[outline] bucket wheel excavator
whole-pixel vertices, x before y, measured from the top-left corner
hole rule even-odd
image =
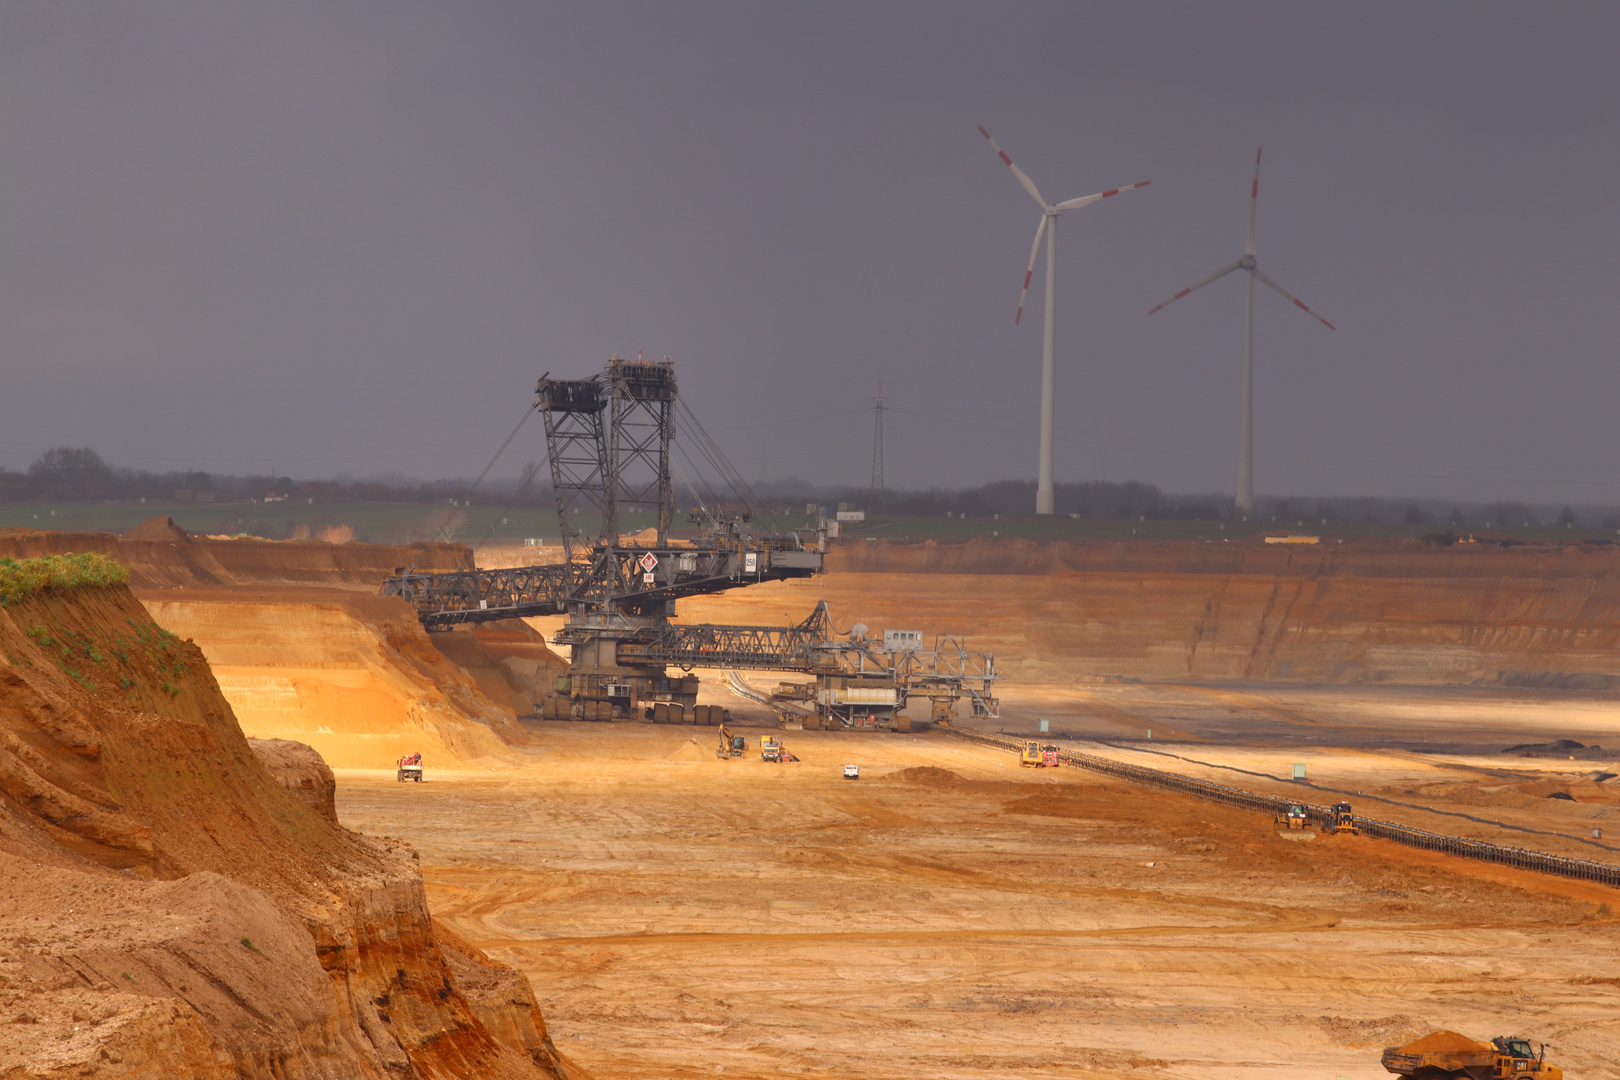
[[[807,578],[823,572],[828,539],[824,526],[808,537],[778,527],[679,397],[673,363],[613,358],[597,376],[575,380],[539,379],[533,407],[543,418],[564,558],[559,563],[507,569],[397,573],[380,590],[408,601],[428,632],[499,619],[565,615],[568,621],[553,642],[571,648],[570,666],[546,715],[561,719],[644,719],[658,703],[678,704],[691,717],[699,687],[693,668],[792,672],[812,677],[771,694],[785,714],[803,713],[806,728],[906,727],[901,712],[911,699],[928,700],[931,720],[949,719],[964,697],[975,716],[997,717],[994,656],[968,652],[960,638],[940,636],[929,650],[916,632],[869,634],[864,624],[836,634],[824,601],[801,623],[787,627],[673,623],[678,599],[776,581]],[[700,527],[696,538],[672,537],[677,512],[672,451],[707,479],[709,498],[694,487],[687,522]],[[630,512],[653,523],[630,538],[621,534],[621,519]],[[578,522],[600,521],[598,533],[587,537]],[[727,505],[717,504],[715,488],[730,489]]]

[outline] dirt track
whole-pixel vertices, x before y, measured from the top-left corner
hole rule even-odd
[[[426,785],[399,785],[381,773],[339,773],[339,813],[350,826],[408,839],[419,848],[433,909],[471,940],[530,976],[560,1045],[598,1075],[976,1077],[1036,1068],[1043,1075],[1372,1080],[1380,1047],[1439,1025],[1485,1036],[1516,1031],[1552,1043],[1572,1079],[1620,1078],[1618,893],[1348,838],[1280,839],[1263,817],[1099,780],[1080,770],[1020,771],[1009,756],[937,737],[789,733],[799,764],[714,759],[708,729],[562,723],[537,726],[527,764],[512,770],[431,774]],[[862,764],[861,781],[839,778],[845,760]]]

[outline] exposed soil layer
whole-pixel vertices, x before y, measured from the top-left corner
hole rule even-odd
[[[513,718],[530,713],[558,661],[536,633],[520,622],[429,636],[404,601],[375,595],[384,578],[404,566],[440,571],[469,565],[468,548],[443,544],[389,545],[189,537],[166,518],[155,518],[118,537],[104,534],[0,530],[0,558],[99,550],[131,568],[131,586],[162,626],[199,645],[248,735],[291,738],[313,745],[330,764],[375,768],[417,751],[437,765],[501,758],[510,742],[524,738]]]
[[[474,664],[477,645],[471,634],[458,655],[472,670],[444,654],[435,635],[426,634],[410,608],[399,599],[343,589],[300,586],[261,587],[237,586],[140,591],[139,595],[158,623],[199,644],[248,734],[258,737],[288,737],[311,744],[335,767],[382,767],[409,753],[423,752],[430,765],[503,758],[509,743],[525,737],[513,719],[523,708],[522,689],[493,656]]]
[[[683,758],[680,728],[539,723],[525,764],[493,774],[450,773],[418,787],[368,773],[340,773],[339,816],[354,827],[408,838],[418,848],[434,909],[468,941],[525,972],[539,992],[556,1040],[593,1071],[655,1077],[811,1075],[848,1078],[1137,1077],[1171,1080],[1387,1079],[1378,1055],[1437,1029],[1544,1040],[1572,1080],[1620,1079],[1620,983],[1609,974],[1620,957],[1620,892],[1406,849],[1366,837],[1279,838],[1269,817],[1109,781],[1079,769],[1021,770],[1011,755],[936,736],[783,733],[799,764],[743,759]],[[844,762],[861,764],[861,780],[842,780]]]
[[[285,739],[251,739],[247,742],[261,764],[292,793],[328,821],[336,823],[335,798],[336,783],[333,772],[322,757],[307,744]]]
[[[0,953],[0,1076],[11,1078],[104,1075],[114,1077],[558,1077],[565,1074],[535,1009],[525,1033],[514,1016],[487,1027],[455,979],[462,956],[447,957],[431,928],[415,854],[401,842],[360,837],[338,826],[302,795],[300,775],[329,775],[308,748],[270,747],[274,774],[248,744],[197,647],[159,628],[125,586],[36,596],[0,611]],[[515,1002],[527,988],[511,977],[504,992]]]
[[[1019,771],[1007,756],[930,737],[789,733],[797,765],[716,760],[702,732],[636,725],[526,724],[515,719],[551,682],[558,662],[524,623],[426,636],[402,601],[374,596],[380,578],[417,556],[375,545],[162,539],[81,541],[78,534],[0,534],[0,555],[112,549],[157,620],[197,644],[126,688],[90,658],[63,657],[51,686],[145,716],[183,707],[202,657],[216,664],[215,715],[235,706],[250,734],[311,741],[339,768],[338,813],[373,837],[343,839],[302,796],[321,787],[305,762],[253,769],[255,795],[276,813],[205,811],[247,774],[234,756],[163,735],[108,774],[103,721],[51,737],[54,775],[15,796],[19,822],[0,837],[42,866],[112,875],[109,887],[156,890],[191,881],[211,899],[150,890],[127,902],[107,891],[81,926],[75,880],[30,874],[19,909],[55,917],[0,923],[1,950],[69,959],[99,979],[58,993],[27,984],[40,1019],[69,1026],[130,979],[69,950],[107,925],[115,951],[154,948],[164,974],[192,954],[259,962],[247,944],[309,937],[332,1007],[294,963],[274,991],[296,1005],[272,1022],[199,995],[214,974],[145,982],[159,1006],[119,1021],[132,1047],[172,1075],[216,1075],[220,1051],[249,1076],[275,1040],[306,1049],[281,1075],[320,1075],[329,1059],[399,1052],[430,1075],[426,1045],[469,1062],[465,1030],[553,1070],[543,1024],[498,960],[532,978],[561,1043],[602,1073],[975,1077],[1031,1068],[1063,1077],[1382,1078],[1377,1053],[1434,1028],[1545,1039],[1574,1077],[1617,1080],[1614,892],[1430,855],[1362,837],[1278,838],[1270,820],[1064,771]],[[1359,811],[1440,830],[1617,862],[1582,838],[1620,813],[1616,761],[1504,755],[1517,744],[1619,745],[1617,551],[1474,548],[1383,542],[1291,547],[1214,543],[842,543],[823,577],[681,602],[683,621],[783,624],[828,598],[838,623],[956,633],[999,655],[1004,727],[1110,740],[1099,752],[1281,793],[1290,763],[1307,764],[1313,786],[1354,792]],[[427,921],[407,848],[377,836],[407,837],[422,850],[433,905],[454,931],[441,938]],[[428,755],[428,782],[402,786],[383,767],[412,750]],[[465,548],[421,548],[419,567],[462,564]],[[703,698],[749,716],[707,673]],[[421,986],[454,987],[454,1005],[422,1000]],[[863,780],[842,781],[843,762],[861,763]]]
[[[1469,685],[1607,691],[1620,687],[1620,546],[1573,545],[1552,549],[1463,544],[1439,549],[1416,541],[1350,541],[1309,546],[1217,541],[1205,542],[841,542],[830,552],[825,576],[800,583],[769,585],[682,602],[682,621],[779,623],[808,614],[817,598],[827,598],[840,627],[853,623],[966,635],[970,646],[995,652],[1009,680],[1025,684],[1079,685],[1105,679]]]
[[[274,541],[258,539],[221,539],[188,536],[168,519],[156,517],[120,537],[110,533],[0,529],[0,557],[31,558],[70,552],[98,552],[130,566],[132,588],[279,583],[365,586],[375,590],[395,569],[411,565],[420,570],[452,570],[470,565],[469,549],[461,545],[422,543],[401,547],[364,543],[333,544],[323,541]]]

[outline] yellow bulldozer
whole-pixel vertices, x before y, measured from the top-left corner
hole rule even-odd
[[[1305,829],[1308,823],[1308,816],[1304,807],[1299,804],[1291,804],[1286,813],[1278,816],[1275,820],[1276,825],[1281,829],[1292,831],[1300,831]]]

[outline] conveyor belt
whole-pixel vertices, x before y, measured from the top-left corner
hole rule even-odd
[[[1620,888],[1620,867],[1430,832],[1400,824],[1357,816],[1356,825],[1367,835],[1426,850]],[[1165,788],[1229,806],[1276,815],[1286,813],[1290,806],[1303,805],[1311,819],[1324,823],[1332,819],[1328,808],[1224,785],[1205,780],[1071,750],[1060,750],[1060,761],[1119,779]],[[956,738],[1018,752],[1024,740],[954,726],[941,729]]]

